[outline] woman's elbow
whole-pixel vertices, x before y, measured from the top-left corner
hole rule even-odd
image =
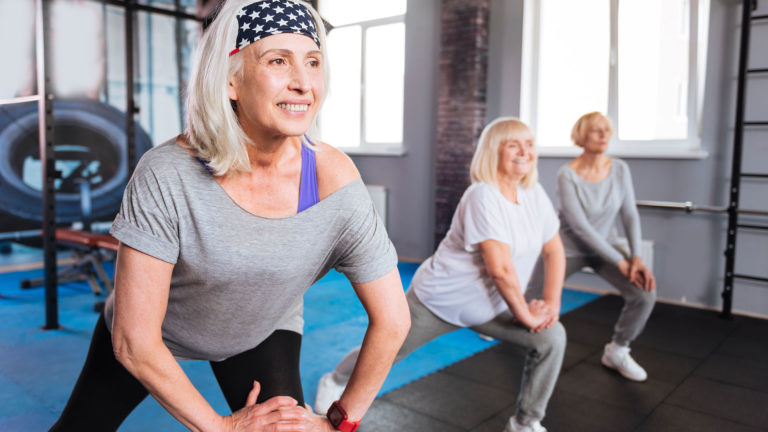
[[[135,375],[140,368],[142,363],[142,358],[146,358],[141,354],[148,350],[144,343],[136,338],[132,339],[131,335],[115,329],[112,335],[113,352],[116,360],[128,371]]]
[[[510,268],[506,266],[502,265],[497,265],[495,266],[486,266],[486,270],[493,283],[495,286],[506,285],[511,279],[512,273]]]
[[[410,311],[406,303],[404,307],[400,307],[398,313],[392,315],[392,319],[389,325],[389,331],[391,340],[398,342],[398,346],[402,344],[410,331],[411,323]]]
[[[119,331],[115,330],[112,335],[112,340],[113,352],[116,360],[127,369],[132,370],[131,366],[134,362],[128,342],[124,336]]]
[[[403,319],[399,320],[398,324],[397,333],[397,340],[402,344],[405,340],[410,330],[411,326],[411,322],[410,313],[406,313]]]

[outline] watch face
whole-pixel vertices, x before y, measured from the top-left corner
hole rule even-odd
[[[327,415],[328,418],[331,424],[335,427],[339,425],[344,419],[344,416],[342,412],[335,405],[334,404],[331,409],[329,411]]]

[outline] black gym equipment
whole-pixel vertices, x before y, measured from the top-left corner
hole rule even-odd
[[[90,196],[90,220],[111,220],[118,211],[124,188],[129,178],[125,127],[126,123],[125,114],[115,108],[93,100],[57,101],[53,102],[55,135],[54,154],[56,172],[55,187],[56,225],[67,225],[83,220],[82,198],[81,194],[85,182]],[[39,120],[37,103],[0,106],[0,217],[4,222],[4,231],[28,230],[40,226],[42,219],[41,209],[42,203],[39,139],[37,127]],[[151,139],[143,129],[136,127],[135,134],[136,152],[139,156],[152,147]]]

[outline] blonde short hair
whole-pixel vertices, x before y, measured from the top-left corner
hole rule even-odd
[[[246,147],[253,144],[240,125],[235,108],[228,94],[228,84],[231,78],[242,73],[243,58],[241,52],[229,55],[235,46],[238,29],[237,14],[243,7],[263,0],[228,0],[222,5],[215,18],[202,37],[198,44],[187,88],[185,141],[187,146],[196,152],[198,157],[207,161],[216,176],[223,175],[231,170],[240,171],[250,171],[250,164]],[[299,0],[288,0],[305,6],[314,20],[323,57],[323,72],[326,89],[328,86],[328,77],[325,27],[317,11],[307,2]],[[304,144],[312,147],[308,141],[303,139]],[[314,131],[315,120],[310,128]]]
[[[480,182],[490,184],[499,188],[498,177],[499,147],[505,142],[521,135],[535,141],[534,134],[524,122],[514,117],[500,117],[489,123],[481,133],[476,150],[473,157],[470,168],[471,179],[473,183]],[[533,169],[523,177],[521,183],[525,188],[529,188],[537,183],[538,179],[537,163],[538,157],[534,159]]]
[[[599,119],[605,119],[608,123],[610,129],[610,133],[613,134],[613,128],[611,120],[601,112],[595,111],[583,115],[577,120],[572,129],[571,134],[571,140],[576,146],[583,147],[583,143],[585,139],[585,135],[588,133],[588,129],[594,120]]]

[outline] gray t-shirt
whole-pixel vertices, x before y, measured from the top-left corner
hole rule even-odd
[[[120,211],[110,233],[124,244],[159,259],[174,264],[167,310],[162,329],[164,342],[175,356],[182,359],[221,360],[255,347],[276,330],[283,329],[302,333],[302,297],[307,288],[334,267],[354,283],[368,282],[382,277],[396,266],[396,252],[361,180],[355,180],[308,209],[288,217],[268,218],[255,215],[238,206],[198,161],[173,141],[154,147],[142,157],[126,189]],[[111,330],[113,314],[113,296],[109,296],[105,310],[105,318]]]
[[[631,254],[635,256],[641,256],[641,230],[629,166],[623,161],[614,157],[611,162],[611,171],[607,178],[599,182],[589,182],[580,177],[569,165],[565,164],[559,170],[557,176],[557,187],[560,206],[561,234],[567,256],[598,255],[609,262],[618,263],[624,257],[616,244],[615,224],[617,216],[621,215],[621,220],[629,242]]]

